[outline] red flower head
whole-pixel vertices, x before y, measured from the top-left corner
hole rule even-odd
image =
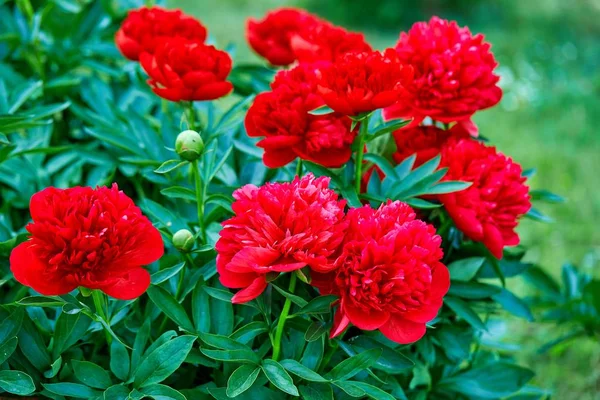
[[[416,125],[428,116],[435,120],[449,123],[456,121],[466,122],[470,128],[476,129],[469,120],[472,114],[479,110],[493,106],[500,101],[503,92],[496,84],[500,78],[492,72],[498,64],[490,50],[490,44],[484,42],[484,36],[480,34],[473,36],[467,27],[460,28],[455,21],[450,22],[434,16],[428,23],[423,22],[415,23],[408,33],[402,33],[395,48],[402,63],[410,65],[414,68],[415,78],[409,84],[405,85],[406,93],[397,104],[384,111],[386,118],[413,117]]]
[[[217,253],[217,267],[222,285],[231,288],[244,288],[231,299],[235,303],[243,303],[253,299],[260,295],[267,285],[267,276],[283,272],[290,272],[308,266],[315,271],[330,271],[333,267],[333,258],[343,238],[347,224],[344,219],[345,200],[338,200],[337,194],[328,188],[329,178],[321,177],[316,179],[310,174],[301,178],[296,177],[291,183],[268,183],[261,187],[247,185],[235,191],[233,196],[236,200],[232,206],[235,216],[224,222],[216,247]]]
[[[266,166],[273,168],[284,166],[298,157],[329,167],[339,167],[351,158],[351,145],[356,135],[356,130],[351,132],[351,120],[342,114],[334,113],[323,115],[313,115],[308,112],[325,104],[316,89],[315,65],[302,64],[289,71],[283,71],[278,73],[272,86],[273,90],[258,95],[246,115],[245,124],[248,135],[252,137],[266,137],[256,145],[265,149],[263,160]]]
[[[521,166],[502,154],[478,141],[467,139],[458,140],[452,139],[443,147],[441,165],[449,168],[444,180],[459,180],[472,182],[472,186],[462,191],[438,196],[459,229],[473,240],[482,242],[496,258],[501,258],[505,246],[517,245],[520,239],[515,231],[519,217],[527,213],[531,206],[528,188],[524,183],[526,179],[522,174]]]
[[[394,159],[398,164],[415,153],[417,155],[414,166],[417,167],[430,160],[441,153],[442,146],[451,138],[469,138],[469,133],[456,123],[450,130],[445,130],[432,126],[419,126],[397,130],[393,134],[397,149],[393,156]]]
[[[142,52],[154,53],[155,49],[160,42],[168,38],[177,37],[193,39],[203,43],[206,37],[206,30],[204,26],[194,18],[185,14],[179,10],[167,10],[157,6],[149,8],[145,7],[130,11],[127,17],[116,34],[115,40],[117,46],[123,55],[131,60],[137,61]]]
[[[334,110],[349,116],[353,116],[389,106],[397,102],[402,94],[402,86],[412,78],[412,70],[401,65],[394,50],[388,49],[384,53],[378,52],[350,53],[340,58],[334,63],[320,70],[321,77],[318,88],[326,104]]]
[[[366,41],[362,33],[349,32],[343,28],[335,26],[326,22],[308,24],[304,29],[298,31],[291,39],[291,46],[297,60],[302,63],[309,62],[333,62],[339,57],[348,53],[355,52],[368,52],[373,51],[371,47]]]
[[[252,19],[248,19],[246,36],[251,47],[260,55],[268,60],[270,64],[277,66],[284,66],[292,63],[296,61],[296,57],[291,47],[291,38],[299,32],[313,25],[322,23],[318,18],[300,9],[286,8],[281,8],[268,13],[263,20],[259,21]]]
[[[125,194],[114,184],[112,188],[101,187],[94,189],[87,187],[78,187],[67,189],[47,188],[37,193],[31,198],[30,210],[33,221],[26,227],[32,237],[12,250],[10,258],[10,267],[17,281],[45,295],[63,295],[80,286],[90,289],[99,289],[117,299],[129,300],[140,296],[150,284],[150,274],[141,266],[154,262],[162,256],[164,248],[160,233]]]
[[[433,319],[442,305],[442,299],[449,289],[450,281],[448,269],[440,262],[443,255],[440,236],[436,235],[434,227],[416,219],[414,211],[405,203],[388,201],[376,211],[369,206],[349,210],[347,217],[350,224],[339,256],[334,264],[338,269],[326,274],[312,274],[312,283],[324,294],[334,294],[340,297],[331,336],[338,336],[351,323],[363,330],[379,330],[390,340],[404,344],[416,341],[424,335],[427,323]]]
[[[227,95],[234,87],[226,79],[232,68],[232,61],[229,55],[225,52],[217,49],[213,46],[208,46],[199,41],[179,38],[172,38],[164,41],[157,46],[154,54],[142,53],[140,57],[141,65],[151,78],[147,81],[157,95],[171,101],[189,101],[212,100]]]

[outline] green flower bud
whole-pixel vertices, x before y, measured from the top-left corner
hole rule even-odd
[[[178,251],[185,253],[190,251],[194,246],[195,239],[193,234],[189,230],[185,229],[178,230],[173,236],[173,244]]]
[[[175,145],[175,149],[177,153],[183,160],[190,161],[194,161],[198,159],[202,153],[204,149],[204,144],[202,139],[199,133],[195,131],[191,130],[185,130],[178,135],[176,141]]]

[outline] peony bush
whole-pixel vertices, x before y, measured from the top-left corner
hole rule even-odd
[[[15,19],[1,56],[5,70],[0,70],[0,129],[1,253],[5,274],[0,312],[0,387],[6,394],[56,399],[309,399],[544,399],[549,393],[531,384],[534,372],[519,365],[494,330],[494,322],[508,314],[532,322],[529,305],[510,290],[506,280],[529,270],[516,228],[524,217],[543,220],[531,200],[555,200],[556,195],[528,187],[530,172],[492,146],[471,119],[476,112],[497,105],[502,95],[491,45],[465,27],[438,17],[417,23],[386,50],[373,50],[361,33],[351,32],[300,9],[276,9],[259,19],[249,19],[246,29],[247,44],[265,61],[260,65],[237,65],[231,49],[218,46],[201,21],[178,10],[145,6],[129,10],[115,2],[51,2],[33,7],[27,1],[0,5],[2,20]]]

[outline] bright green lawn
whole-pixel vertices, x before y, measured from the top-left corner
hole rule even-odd
[[[557,221],[548,225],[527,220],[519,227],[523,242],[529,249],[528,260],[539,264],[554,275],[559,276],[561,263],[568,260],[577,264],[586,253],[593,250],[600,253],[600,190],[596,187],[600,182],[600,134],[596,129],[600,124],[600,44],[596,39],[600,35],[600,3],[596,1],[563,2],[559,0],[530,1],[501,0],[487,3],[474,2],[466,18],[459,8],[440,15],[455,18],[462,24],[468,24],[473,31],[485,33],[500,63],[504,98],[498,107],[478,114],[475,119],[483,135],[526,168],[536,168],[538,172],[531,183],[534,188],[546,188],[567,198],[567,204],[538,207]],[[542,357],[534,352],[540,344],[559,334],[557,328],[513,322],[510,340],[520,342],[524,348],[522,360],[538,372],[537,384],[554,388],[557,400],[590,400],[596,398],[600,379],[600,345],[589,340],[582,340],[573,345]],[[340,16],[344,1],[340,0],[321,3],[317,1],[231,0],[172,0],[171,4],[181,7],[199,17],[205,24],[218,45],[236,44],[235,62],[261,62],[248,48],[244,39],[245,20],[249,16],[261,16],[269,9],[285,4],[299,4],[313,10],[315,5],[327,13],[325,17],[341,25]],[[408,30],[410,23],[400,23],[394,31],[376,29],[378,20],[370,20],[363,29],[371,43],[379,48],[393,45],[400,30]],[[432,14],[421,4],[419,11],[412,10],[410,16],[420,13],[424,19]],[[515,283],[517,290],[525,286]],[[344,8],[346,15],[353,10]]]

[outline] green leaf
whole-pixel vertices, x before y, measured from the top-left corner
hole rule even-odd
[[[331,310],[331,304],[339,298],[339,296],[331,295],[326,295],[314,298],[310,301],[297,312],[295,313],[296,315],[307,314],[316,314],[329,313]]]
[[[414,366],[414,362],[410,359],[397,351],[367,336],[362,335],[351,339],[350,344],[341,340],[337,342],[342,350],[351,357],[366,350],[373,349],[382,349],[382,354],[372,368],[381,370],[391,374],[397,374]]]
[[[363,382],[353,381],[347,381],[342,384],[347,387],[352,386],[363,391],[365,395],[372,399],[377,400],[395,400],[395,397],[388,393],[372,385]]]
[[[294,396],[300,396],[297,387],[295,386],[291,377],[279,363],[273,360],[266,359],[262,361],[261,367],[263,371],[270,382],[275,386],[284,392]]]
[[[335,381],[337,382],[333,382],[333,384],[341,389],[348,395],[352,397],[359,398],[364,398],[366,395],[365,391],[360,388],[356,386],[351,382],[345,381]]]
[[[155,173],[160,174],[165,174],[174,170],[188,163],[187,161],[175,160],[168,160],[161,164],[158,168],[154,170]]]
[[[274,284],[272,284],[273,288],[286,298],[291,300],[291,302],[301,307],[307,306],[308,302],[302,298],[296,295],[290,293],[281,288],[280,288]]]
[[[211,324],[210,307],[210,297],[204,289],[205,283],[203,280],[199,280],[192,293],[192,318],[194,322],[195,331],[198,333],[209,333]]]
[[[61,354],[72,346],[80,339],[84,336],[92,321],[88,317],[81,313],[73,314],[61,313],[57,321],[54,336],[53,356],[56,358]]]
[[[540,211],[534,208],[531,208],[525,215],[525,217],[536,221],[546,223],[551,223],[555,221],[551,218],[545,215]]]
[[[529,308],[525,302],[506,289],[502,289],[501,292],[492,296],[492,299],[498,303],[507,311],[513,315],[528,320],[529,322],[533,322],[534,318]]]
[[[107,371],[95,364],[90,362],[84,361],[73,360],[72,365],[75,376],[82,383],[90,387],[100,389],[106,389],[112,385],[110,377]]]
[[[469,299],[481,299],[488,298],[502,291],[502,288],[497,286],[476,282],[470,282],[452,281],[448,294],[459,297]]]
[[[235,397],[241,394],[250,388],[256,380],[262,368],[252,365],[246,364],[237,368],[231,375],[228,380],[226,393],[228,397]]]
[[[2,343],[9,338],[13,337],[17,335],[21,328],[24,315],[24,309],[19,307],[15,307],[11,313],[4,319],[0,325],[0,343]]]
[[[8,370],[0,371],[0,388],[7,392],[17,395],[27,395],[33,393],[35,390],[35,386],[33,381],[31,377],[23,372],[19,371]]]
[[[474,278],[479,270],[482,266],[485,261],[485,257],[469,257],[471,258],[466,258],[453,262],[448,265],[451,280],[464,281],[469,281]]]
[[[43,81],[35,81],[33,82],[27,82],[23,84],[16,88],[13,94],[12,99],[12,105],[9,107],[8,114],[12,114],[18,110],[27,100],[33,96],[39,91],[41,91],[43,85]]]
[[[335,366],[326,376],[327,377],[337,381],[348,380],[360,372],[370,367],[377,362],[382,353],[382,349],[370,349],[347,359]]]
[[[122,384],[117,384],[119,385],[114,385],[107,389],[103,394],[103,400],[130,400],[129,395],[130,389]]]
[[[65,301],[59,297],[45,296],[30,296],[19,300],[17,303],[19,305],[26,306],[49,307],[63,306],[65,303]]]
[[[229,350],[245,350],[252,351],[249,347],[230,338],[225,336],[206,333],[199,333],[199,338],[206,344],[210,346],[214,347],[218,349]]]
[[[163,344],[150,353],[141,363],[134,373],[134,384],[136,388],[139,388],[163,381],[179,368],[189,353],[196,338],[190,335],[185,335],[178,337]]]
[[[318,369],[323,358],[324,350],[324,343],[323,339],[311,342],[307,344],[301,359],[301,364],[312,370],[318,370]]]
[[[214,360],[226,362],[240,362],[256,364],[260,361],[257,354],[250,350],[214,350],[203,348],[199,350],[206,356]]]
[[[457,314],[456,315],[462,318],[472,326],[477,329],[487,331],[487,327],[486,326],[474,310],[465,302],[456,297],[446,296],[444,299],[444,303],[453,311]]]
[[[321,106],[308,112],[309,114],[317,116],[324,115],[326,115],[334,112],[334,110],[329,107],[330,106],[324,105],[322,106]]]
[[[438,383],[437,387],[441,389],[463,394],[471,398],[492,399],[504,398],[517,392],[529,381],[533,378],[534,372],[516,365],[510,364],[503,362],[499,362],[490,365],[486,365],[478,367],[452,377],[442,379],[442,381]]]
[[[58,395],[78,398],[89,399],[95,398],[101,393],[89,387],[81,384],[64,382],[60,383],[42,384],[44,388],[50,392]]]
[[[431,209],[443,207],[441,203],[435,203],[421,199],[422,198],[410,198],[405,200],[405,202],[409,205],[414,208],[425,209]]]
[[[307,342],[311,342],[317,340],[321,337],[327,333],[327,325],[322,321],[313,321],[307,329],[305,333],[304,338]]]
[[[396,171],[392,165],[388,160],[381,156],[377,154],[372,153],[368,153],[363,156],[365,161],[371,162],[378,166],[383,172],[387,178],[392,178],[397,179]]]
[[[367,141],[373,140],[381,136],[397,130],[409,124],[413,120],[392,120],[378,126],[374,132],[367,137]]]
[[[423,193],[424,195],[445,194],[461,191],[466,189],[472,185],[472,182],[452,181],[445,181],[436,184],[432,186]]]
[[[550,203],[564,203],[565,199],[558,195],[546,190],[531,190],[530,193],[532,200],[537,201],[542,201]]]
[[[18,334],[18,345],[21,351],[33,366],[41,372],[45,371],[50,366],[51,361],[44,338],[42,337],[41,333],[28,317],[23,319],[22,327]]]
[[[299,377],[308,381],[317,382],[329,382],[329,380],[322,377],[322,376],[293,359],[287,359],[280,362],[281,366],[283,366],[286,370]]]
[[[183,329],[189,332],[194,332],[194,327],[183,307],[171,294],[161,287],[152,285],[147,290],[147,294],[155,305],[166,315]]]
[[[150,397],[156,400],[186,400],[186,398],[183,394],[176,390],[168,386],[160,384],[154,384],[143,388],[139,390],[142,394]]]
[[[110,368],[114,375],[122,381],[126,381],[129,375],[130,369],[130,361],[128,352],[124,345],[116,341],[112,341],[110,348]],[[92,385],[88,386],[96,387]]]
[[[231,338],[241,343],[248,343],[260,334],[268,332],[268,327],[265,322],[259,321],[255,321],[241,327],[230,335],[230,339]]]
[[[332,400],[334,399],[332,390],[331,385],[327,384],[317,383],[310,383],[309,385],[305,385],[299,386],[299,390],[302,400]]]
[[[8,340],[2,343],[0,347],[0,364],[3,364],[13,353],[15,351],[18,344],[18,339],[17,337],[13,337]]]
[[[182,262],[171,267],[160,270],[156,272],[151,275],[151,281],[153,285],[158,285],[168,280],[175,275],[185,266],[185,262]]]
[[[44,377],[48,378],[49,379],[53,378],[59,373],[60,369],[62,366],[62,356],[60,356],[50,365],[50,369],[49,369],[43,373]]]
[[[400,180],[405,179],[412,169],[416,160],[416,154],[413,154],[402,161],[401,163],[394,167],[396,178],[398,180]]]
[[[151,319],[146,319],[139,329],[137,333],[135,338],[131,356],[131,365],[134,368],[130,368],[131,372],[136,368],[142,358],[147,342],[150,336],[151,323]]]
[[[196,202],[196,195],[195,191],[191,190],[191,189],[179,186],[173,186],[161,190],[160,193],[167,197],[174,198],[178,198],[194,202]]]
[[[206,286],[202,289],[211,297],[221,301],[231,303],[231,298],[232,300],[233,295],[231,292],[222,289]]]

